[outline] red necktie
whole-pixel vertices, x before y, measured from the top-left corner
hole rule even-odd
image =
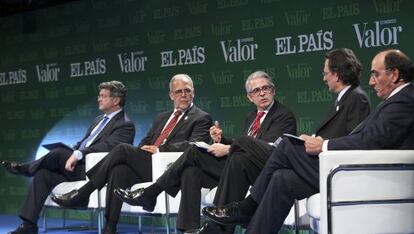
[[[255,138],[256,137],[258,132],[260,128],[260,121],[263,116],[266,113],[261,111],[262,112],[258,112],[254,121],[251,128],[250,133],[249,135]]]
[[[174,114],[174,116],[167,125],[156,140],[154,144],[154,145],[158,147],[158,146],[162,144],[165,139],[167,138],[170,133],[174,128],[177,123],[177,121],[180,115],[181,115],[181,111],[176,111]]]

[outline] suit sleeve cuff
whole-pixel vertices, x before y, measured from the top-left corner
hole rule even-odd
[[[324,140],[323,143],[322,148],[322,152],[324,152],[328,151],[328,144],[329,140]]]
[[[83,155],[81,151],[77,150],[76,149],[73,153],[76,158],[78,161],[83,159]]]

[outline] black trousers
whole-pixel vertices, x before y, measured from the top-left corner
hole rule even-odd
[[[36,224],[40,213],[40,212],[48,196],[55,186],[61,182],[81,180],[85,179],[85,168],[84,161],[79,161],[72,173],[64,169],[67,160],[73,152],[71,150],[64,148],[55,148],[43,157],[30,163],[23,164],[23,167],[27,167],[33,176],[33,180],[32,181],[20,212],[20,216],[23,220],[27,220]]]
[[[179,211],[176,225],[178,229],[184,230],[198,228],[200,225],[200,214],[201,188],[212,188],[217,186],[221,173],[224,167],[227,156],[219,158],[213,156],[205,151],[194,146],[192,146],[185,151],[156,182],[162,189],[172,196],[176,196],[179,190],[181,190],[181,197]]]
[[[220,178],[216,194],[214,200],[214,204],[218,206],[226,205],[231,202],[240,201],[245,197],[250,185],[252,185],[263,168],[272,151],[272,147],[266,142],[247,136],[243,136],[235,139],[232,145],[232,150],[228,158]]]
[[[105,217],[107,221],[115,224],[118,222],[122,206],[122,201],[112,194],[115,188],[128,188],[137,183],[152,181],[152,164],[151,153],[144,151],[137,147],[124,143],[118,145],[109,152],[107,156],[91,169],[87,172],[87,176],[96,188],[100,189],[107,184],[106,200]]]
[[[284,138],[272,153],[265,166],[250,191],[253,199],[259,204],[248,226],[246,233],[254,234],[259,233],[263,234],[276,233],[281,227],[291,208],[295,199],[302,199],[319,192],[319,161],[317,156],[307,154],[303,145],[293,144],[289,139]]]

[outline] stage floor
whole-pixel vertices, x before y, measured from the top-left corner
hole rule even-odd
[[[60,230],[50,229],[57,227],[62,227],[62,219],[52,218],[48,218],[48,229],[47,233],[51,233],[55,234],[62,233],[68,234],[69,233],[76,234],[74,233],[85,234],[94,234],[99,232],[95,229],[96,230],[81,230],[75,228],[83,225],[85,227],[89,225],[89,222],[85,221],[67,220],[66,225],[71,229]],[[14,230],[22,222],[17,216],[9,215],[0,215],[0,233],[4,234]],[[138,233],[138,226],[134,225],[120,224],[118,227],[118,233],[129,234]],[[151,227],[143,226],[145,233],[152,233]],[[44,229],[40,220],[38,224],[39,228],[39,233],[43,233]],[[165,233],[165,230],[154,230],[154,233]]]

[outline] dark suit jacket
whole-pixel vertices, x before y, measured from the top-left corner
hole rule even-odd
[[[132,144],[135,136],[135,127],[132,121],[127,116],[124,111],[121,111],[111,119],[109,123],[105,127],[97,136],[91,144],[87,147],[81,151],[84,156],[89,153],[98,152],[107,152],[111,151],[114,147],[120,143],[125,143]],[[75,145],[74,149],[78,149],[82,141],[88,137],[94,128],[100,121],[104,115],[101,115],[96,118],[92,124],[88,129],[84,137]],[[38,169],[41,164],[46,157],[42,157],[32,162],[28,163],[28,169],[31,174],[35,173]],[[60,152],[59,149],[53,149],[49,154]],[[86,157],[84,158],[80,161],[82,165]]]
[[[189,146],[189,142],[199,141],[203,141],[208,142],[210,139],[209,133],[209,129],[212,125],[212,120],[211,116],[194,105],[186,111],[172,131],[166,139],[166,141],[161,145],[159,147],[160,152],[180,152],[185,150]],[[138,147],[145,145],[152,145],[156,140],[160,134],[165,125],[172,113],[172,111],[168,111],[159,114],[155,119],[150,129],[145,137],[141,141]]]
[[[414,88],[412,84],[410,84],[391,97],[384,101],[379,105],[377,106],[376,110],[369,115],[364,122],[355,129],[350,135],[329,140],[328,145],[329,150],[351,150],[388,149],[414,149],[414,119],[413,115],[414,105]]]
[[[81,151],[84,156],[89,153],[98,152],[108,152],[114,147],[120,143],[125,143],[132,144],[135,136],[135,127],[133,123],[125,113],[124,111],[121,111],[111,119],[109,123],[105,127],[96,137],[92,143],[87,147]],[[82,140],[77,143],[74,149],[78,149],[83,140],[89,136],[91,132],[102,119],[105,115],[101,115],[96,117],[94,121],[87,131],[85,135]]]
[[[328,139],[347,135],[360,123],[369,115],[370,111],[370,104],[369,99],[366,93],[358,86],[351,86],[346,92],[338,103],[337,106],[333,106],[320,126],[315,131],[316,135]]]
[[[255,139],[256,140],[260,140],[265,143],[273,142],[284,133],[296,134],[296,120],[294,114],[285,106],[281,104],[276,100],[275,100],[273,105],[270,109],[262,123]],[[253,122],[257,114],[257,110],[249,112],[245,120],[244,127],[242,131],[241,136],[247,136],[249,129]],[[223,138],[221,143],[228,144],[233,144],[234,139]]]

